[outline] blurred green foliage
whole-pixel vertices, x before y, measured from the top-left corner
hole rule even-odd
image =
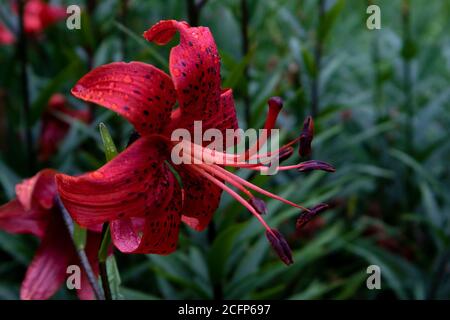
[[[298,211],[269,199],[268,224],[282,229],[293,249],[295,264],[288,268],[278,260],[267,244],[261,226],[239,205],[225,194],[211,228],[201,234],[183,227],[177,252],[168,256],[117,254],[122,296],[127,299],[195,299],[199,298],[252,299],[371,299],[384,298],[417,299],[450,297],[450,138],[450,1],[370,1],[381,8],[382,30],[367,30],[366,25],[368,1],[324,1],[325,15],[319,20],[318,0],[246,0],[249,8],[249,51],[242,56],[240,0],[209,0],[200,12],[200,24],[211,28],[221,54],[224,86],[233,87],[241,127],[259,127],[263,122],[269,96],[280,95],[287,101],[278,125],[286,140],[297,136],[304,117],[311,112],[311,85],[319,74],[319,113],[315,120],[314,158],[331,162],[338,170],[334,175],[281,173],[273,177],[255,176],[252,181],[305,206],[326,201],[334,207],[323,216],[324,224],[299,235],[293,226]],[[128,1],[128,9],[124,17],[120,0],[97,1],[95,11],[87,13],[85,1],[51,1],[55,3],[79,3],[83,9],[82,29],[69,31],[63,22],[48,29],[42,39],[30,43],[29,62],[34,138],[38,138],[42,111],[53,93],[64,92],[74,107],[83,108],[83,103],[69,96],[70,89],[90,68],[114,61],[143,61],[167,70],[170,46],[160,47],[144,41],[140,34],[161,19],[187,19],[186,2],[181,0]],[[21,106],[20,71],[14,46],[0,46],[0,199],[2,204],[14,196],[14,185],[28,175]],[[122,119],[103,108],[95,107],[95,120],[89,125],[75,121],[57,154],[49,162],[39,164],[73,174],[95,169],[105,162],[98,124],[106,122],[120,152],[126,145],[132,127]],[[36,247],[35,239],[0,232],[0,299],[16,299],[23,275]],[[371,264],[380,265],[382,274],[382,290],[366,289],[366,268]],[[0,7],[1,17],[8,26],[17,25],[7,3],[2,1]],[[251,115],[250,124],[244,122],[244,93],[248,88]],[[319,42],[322,48],[321,64],[317,65],[315,48]],[[55,298],[75,298],[72,293],[62,290]],[[406,14],[401,6],[410,6]]]

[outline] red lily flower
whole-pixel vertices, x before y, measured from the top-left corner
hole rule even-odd
[[[0,22],[0,44],[7,45],[14,43],[15,39],[13,34],[2,24]]]
[[[214,152],[201,145],[194,145],[187,141],[184,157],[189,159],[201,157],[209,161],[198,164],[173,164],[170,155],[175,143],[169,139],[175,128],[184,128],[192,131],[194,120],[201,120],[203,129],[214,128],[222,131],[238,128],[231,88],[222,90],[220,86],[220,61],[214,40],[208,28],[202,27],[191,27],[185,22],[166,20],[158,23],[143,34],[146,39],[161,45],[167,44],[178,30],[181,43],[172,49],[170,55],[170,76],[153,66],[139,62],[123,63],[113,63],[96,68],[82,78],[71,91],[75,96],[86,101],[97,103],[121,115],[131,122],[141,137],[114,159],[96,171],[76,177],[57,175],[58,189],[63,202],[75,221],[84,226],[110,221],[113,241],[122,252],[167,254],[175,250],[181,220],[198,232],[206,228],[219,204],[222,191],[226,191],[248,209],[265,226],[268,239],[284,262],[288,264],[292,262],[286,242],[279,233],[268,226],[262,216],[266,210],[261,199],[256,200],[248,188],[302,209],[308,210],[256,186],[224,169],[226,165],[262,170],[263,164],[250,165],[240,160],[254,157],[256,149],[252,148],[245,152],[245,156]],[[269,102],[269,111],[265,129],[272,129],[282,104],[281,98],[272,98]],[[270,154],[285,156],[291,154],[290,146],[300,140],[299,138]],[[225,184],[227,182],[245,194],[247,200]],[[178,173],[182,186],[182,190],[168,164]],[[171,111],[177,99],[179,108]],[[279,167],[284,170],[299,166]]]
[[[28,0],[25,6],[24,17],[24,28],[26,33],[33,36],[42,33],[44,29],[57,22],[66,18],[67,14],[65,8],[58,6],[50,5],[45,2],[41,0]]]
[[[40,139],[39,144],[39,156],[41,161],[45,161],[56,152],[60,142],[64,139],[70,128],[70,125],[65,121],[61,119],[61,115],[65,115],[86,123],[90,122],[91,116],[89,110],[77,110],[71,109],[67,106],[67,102],[64,96],[60,94],[54,94],[50,99],[46,110],[43,115]]]
[[[42,34],[45,29],[59,21],[64,20],[67,16],[66,10],[63,6],[51,5],[41,0],[27,0],[25,4],[24,11],[24,30],[27,35],[32,37],[36,37]],[[16,2],[15,2],[12,9],[18,14],[18,7]]]
[[[56,194],[55,176],[56,172],[50,169],[46,169],[41,171],[33,177],[24,181],[16,186],[16,194],[17,198],[0,207],[0,229],[10,233],[35,235],[42,241],[27,271],[21,287],[20,295],[21,299],[32,300],[48,299],[57,292],[60,286],[65,282],[67,266],[74,264],[79,265],[76,251],[62,218],[54,204],[54,198]],[[93,269],[94,273],[98,274],[97,254],[102,236],[97,232],[89,231],[86,252]],[[76,292],[81,299],[93,299],[94,295],[85,273],[82,270],[81,279],[81,289]]]

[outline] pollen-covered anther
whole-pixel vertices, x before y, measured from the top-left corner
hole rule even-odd
[[[254,209],[260,214],[262,215],[266,215],[268,212],[268,210],[265,202],[261,199],[256,197],[253,197],[249,199],[249,202]]]
[[[335,172],[335,168],[330,164],[323,161],[315,160],[309,160],[311,161],[306,161],[301,163],[298,168],[298,171],[303,172],[307,172],[315,170],[320,170],[330,172]]]
[[[272,247],[275,251],[281,260],[287,265],[293,264],[292,252],[286,240],[283,235],[279,233],[276,229],[269,229],[271,230],[266,230],[266,236]]]
[[[303,129],[300,135],[299,140],[299,154],[302,158],[311,154],[311,144],[313,139],[314,131],[314,127],[313,120],[311,116],[308,116],[305,120],[303,125]]]
[[[301,229],[318,214],[328,209],[329,207],[330,206],[324,203],[321,203],[308,210],[310,211],[305,211],[301,213],[296,222],[296,229],[299,230]]]

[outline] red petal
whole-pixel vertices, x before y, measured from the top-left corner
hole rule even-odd
[[[45,28],[58,21],[65,19],[67,15],[65,8],[59,6],[55,6],[49,5],[45,2],[41,0],[28,0],[25,6],[24,19],[25,30],[28,34],[35,35],[42,32],[44,28]],[[15,9],[17,12],[17,7]]]
[[[227,88],[220,96],[220,111],[211,116],[211,117],[202,121],[202,128],[204,131],[211,128],[217,129],[222,132],[223,137],[227,137],[226,129],[238,129],[239,127],[236,115],[235,105],[232,90]],[[191,131],[194,130],[192,120],[188,117],[183,117],[180,111],[180,107],[172,112],[170,125],[167,129],[168,133],[170,133],[177,128],[185,128]],[[234,141],[230,141],[226,147],[225,143],[221,151],[225,151],[229,147],[233,145]],[[210,142],[205,142],[203,146],[207,146]]]
[[[220,111],[220,60],[215,42],[209,28],[203,27],[191,27],[185,22],[179,22],[175,20],[166,20],[158,23],[144,33],[144,37],[149,41],[154,41],[158,44],[166,44],[172,37],[177,30],[180,34],[180,44],[172,49],[170,55],[170,71],[175,88],[177,92],[178,101],[180,105],[182,116],[192,121],[197,120],[207,119]]]
[[[21,183],[16,186],[16,193],[18,201],[21,203],[25,210],[30,210],[34,207],[39,206],[45,209],[49,209],[53,207],[53,200],[56,193],[56,188],[55,179],[56,171],[49,169],[44,169],[39,172],[31,178],[25,180]]]
[[[168,180],[172,174],[164,162],[165,154],[165,146],[151,137],[142,137],[111,161],[96,171],[76,177],[61,174],[57,175],[57,183],[61,199],[74,220],[79,224],[86,227],[96,224],[128,217],[151,215],[158,206],[163,202],[169,184]]]
[[[61,217],[55,215],[52,220],[39,248],[32,262],[28,268],[24,281],[22,283],[20,295],[23,300],[40,300],[47,299],[54,295],[65,280],[67,267],[70,261],[73,261],[75,253],[74,249]]]
[[[130,218],[113,221],[111,224],[111,230],[114,243],[119,250],[126,253],[132,253],[159,254],[166,255],[176,250],[176,246],[178,239],[179,227],[181,219],[180,213],[182,204],[181,199],[181,191],[175,178],[171,176],[171,189],[170,200],[165,207],[155,211],[152,216],[144,218]]]
[[[15,233],[19,234],[24,233],[30,233],[41,238],[44,234],[47,223],[49,211],[38,209],[25,210],[18,200],[15,199],[0,207],[0,229],[10,233]]]
[[[85,251],[92,269],[95,276],[98,276],[99,272],[98,259],[98,253],[100,246],[102,238],[101,237],[101,233],[88,232],[88,236]],[[82,270],[81,277],[81,288],[77,291],[78,297],[82,300],[95,300],[95,295],[87,277],[86,273]]]
[[[64,20],[67,16],[66,10],[64,7],[60,6],[49,5],[45,3],[44,2],[44,6],[40,16],[43,26],[46,27],[57,22],[61,20]]]
[[[175,101],[175,94],[171,80],[165,73],[154,66],[138,62],[125,63],[123,62],[117,62],[98,67],[90,72],[82,78],[72,90],[73,95],[83,100],[96,103],[120,114],[132,123],[138,132],[142,135],[161,132],[165,127],[170,118],[170,114]]]
[[[69,129],[68,124],[60,120],[53,117],[44,117],[42,124],[41,134],[39,142],[39,157],[41,161],[45,161],[49,159],[52,155],[56,153],[60,142],[64,139]]]
[[[65,137],[70,127],[68,123],[59,118],[56,112],[61,113],[86,123],[90,121],[91,116],[89,110],[75,110],[67,107],[67,102],[64,96],[60,94],[54,94],[51,98],[48,104],[47,110],[44,114],[42,123],[41,134],[39,144],[39,156],[41,161],[45,161],[57,151],[59,144]]]
[[[187,166],[183,165],[176,166],[176,168],[181,178],[184,191],[184,196],[182,216],[182,221],[197,231],[201,231],[205,229],[211,220],[214,213],[219,205],[222,189],[211,182],[195,173],[190,172]]]
[[[0,44],[10,45],[10,44],[14,43],[15,39],[13,34],[2,24],[0,22]]]

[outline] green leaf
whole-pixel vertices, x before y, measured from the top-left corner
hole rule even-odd
[[[123,299],[123,296],[120,289],[121,281],[120,275],[114,255],[112,255],[107,258],[106,263],[107,272],[108,276],[109,284],[111,292],[112,298],[114,300],[119,300]]]
[[[108,162],[118,155],[117,149],[111,136],[108,129],[104,123],[100,123],[99,126],[101,136],[104,148],[105,158],[106,156],[106,162]]]
[[[336,21],[339,14],[342,10],[345,4],[345,0],[337,0],[333,6],[326,12],[319,26],[319,39],[323,42],[327,37],[329,33]]]
[[[166,60],[153,48],[151,43],[147,42],[144,38],[138,35],[128,28],[122,24],[116,21],[114,23],[117,28],[122,32],[143,46],[145,46],[146,50],[149,52],[150,56],[154,58],[160,65],[166,69],[168,68],[168,64]]]
[[[73,222],[74,227],[73,236],[73,240],[75,245],[77,249],[84,249],[86,244],[87,234],[87,229],[83,228],[80,226],[74,221]]]
[[[20,178],[5,164],[4,163],[0,157],[0,185],[2,186],[5,193],[8,199],[12,199],[15,195],[15,186],[20,180]]]
[[[410,60],[414,58],[417,54],[418,49],[416,43],[412,39],[408,37],[403,44],[403,46],[401,50],[401,56],[406,60]]]
[[[0,230],[0,248],[4,251],[10,254],[15,260],[23,265],[28,265],[33,254],[32,250],[29,245],[25,240],[24,235],[14,235],[8,234]]]
[[[39,94],[31,106],[31,123],[33,124],[37,122],[40,118],[42,114],[45,109],[50,98],[53,94],[61,89],[63,84],[67,83],[70,78],[77,74],[80,69],[80,60],[76,60],[71,62],[71,63],[48,82],[44,87],[39,90]]]
[[[100,263],[107,261],[109,248],[111,244],[111,237],[110,226],[108,225],[104,234],[98,254],[98,258]]]
[[[309,76],[313,78],[316,77],[317,73],[317,70],[315,62],[313,57],[311,53],[305,48],[302,49],[302,54],[304,65],[305,63],[306,70]]]
[[[220,283],[225,273],[226,269],[227,260],[231,253],[234,244],[237,237],[242,230],[245,226],[245,224],[240,224],[238,225],[234,225],[228,228],[217,236],[211,247],[208,257],[209,268],[211,279],[213,283]]]

